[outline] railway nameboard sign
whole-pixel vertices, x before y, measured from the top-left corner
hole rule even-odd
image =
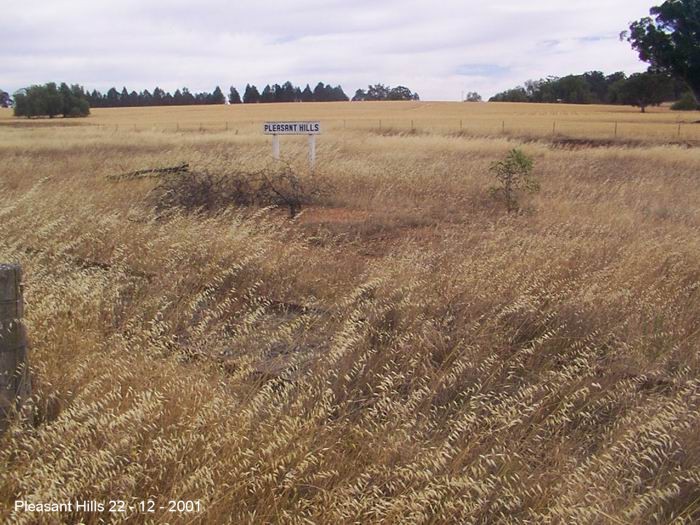
[[[266,135],[272,135],[272,154],[275,159],[280,159],[280,148],[279,135],[308,135],[309,141],[309,160],[312,170],[314,166],[316,158],[316,135],[321,134],[321,126],[319,121],[272,121],[270,122],[265,122],[263,126],[263,133]]]
[[[321,133],[321,129],[320,122],[316,121],[284,121],[280,122],[265,122],[263,128],[264,134],[271,135],[317,135]]]

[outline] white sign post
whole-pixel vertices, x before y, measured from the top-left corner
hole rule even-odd
[[[309,160],[312,170],[316,159],[316,135],[321,134],[320,122],[316,121],[282,121],[280,122],[266,122],[263,126],[263,133],[267,135],[272,135],[272,152],[273,156],[277,161],[280,157],[280,146],[279,135],[308,135],[309,147]]]

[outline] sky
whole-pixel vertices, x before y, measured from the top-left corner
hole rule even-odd
[[[404,85],[419,93],[423,100],[459,100],[463,92],[476,91],[486,97],[533,79],[594,70],[636,72],[647,69],[627,43],[619,41],[619,33],[628,27],[629,22],[648,15],[652,0],[250,0],[27,0],[5,3],[0,18],[0,88],[11,93],[24,86],[51,81],[73,83],[104,91],[113,86],[139,90],[161,87],[169,92],[187,85],[191,91],[211,91],[217,84],[227,93],[231,84],[241,91],[247,83],[262,86],[291,80],[296,85],[323,83],[340,84],[349,96],[370,84]]]

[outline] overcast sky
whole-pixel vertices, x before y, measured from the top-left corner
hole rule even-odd
[[[627,43],[617,37],[630,21],[646,16],[654,0],[252,0],[25,0],[4,3],[0,17],[0,88],[10,92],[33,83],[64,81],[104,90],[112,86],[152,90],[155,85],[170,91],[185,85],[194,91],[211,90],[219,84],[226,93],[230,84],[242,89],[247,82],[262,85],[290,80],[301,85],[323,82],[342,85],[349,97],[359,87],[378,82],[391,85],[405,85],[419,93],[424,100],[458,100],[463,91],[477,91],[486,97],[530,79],[592,70],[637,72],[645,69]]]

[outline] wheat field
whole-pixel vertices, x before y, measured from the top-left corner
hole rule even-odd
[[[34,426],[17,423],[0,440],[0,521],[9,523],[458,524],[688,524],[700,521],[700,157],[694,138],[673,136],[678,116],[661,107],[644,116],[629,108],[411,103],[394,105],[340,104],[205,108],[96,110],[84,121],[20,121],[0,113],[0,261],[23,264],[33,390]],[[304,138],[283,138],[282,156],[304,182],[325,188],[294,218],[270,206],[231,207],[213,212],[157,209],[153,200],[158,178],[118,179],[113,175],[188,162],[191,169],[224,176],[233,169],[271,166],[269,138],[261,135],[259,121],[304,117],[325,121],[314,172],[307,170]],[[489,196],[490,165],[516,146],[531,157],[542,191],[525,199],[522,213],[510,214]],[[14,510],[17,499],[40,503],[82,500],[140,502],[197,501],[198,511],[29,513]],[[633,136],[603,134],[615,120]],[[698,134],[689,122],[681,132]],[[561,124],[552,136],[551,117]],[[463,118],[462,133],[452,124]],[[501,121],[513,123],[501,134]]]
[[[407,102],[380,102],[340,103],[316,103],[250,104],[219,106],[154,107],[136,108],[93,108],[91,117],[79,123],[69,121],[61,124],[93,125],[117,132],[150,131],[231,131],[243,134],[259,135],[262,122],[266,120],[320,120],[325,131],[353,130],[357,131],[392,130],[399,132],[420,131],[435,133],[460,133],[469,135],[488,136],[533,137],[538,138],[562,135],[580,138],[678,141],[683,140],[700,140],[700,128],[696,112],[673,112],[667,107],[649,108],[644,115],[636,108],[624,106],[503,103]],[[29,125],[56,125],[56,120],[12,120],[11,110],[0,109],[0,124]]]

